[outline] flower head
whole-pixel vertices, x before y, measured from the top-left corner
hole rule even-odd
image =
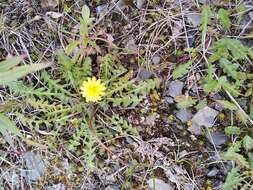
[[[85,81],[83,82],[81,88],[80,86],[82,97],[83,95],[84,99],[85,97],[87,102],[95,102],[100,101],[102,96],[105,94],[105,90],[106,88],[104,84],[104,82],[103,84],[99,78],[98,80],[94,77],[91,78],[88,78],[87,81]]]

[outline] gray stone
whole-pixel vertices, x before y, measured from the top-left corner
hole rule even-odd
[[[195,185],[192,183],[187,183],[185,184],[184,185],[183,190],[194,190],[195,189]]]
[[[153,178],[154,179],[150,179],[147,181],[148,185],[151,190],[173,190],[176,189],[172,186],[166,183],[162,180],[161,179]]]
[[[208,177],[215,177],[219,172],[219,170],[215,167],[213,168],[212,169],[208,171],[207,176]]]
[[[134,39],[130,39],[130,41],[129,39],[126,45],[126,48],[131,50],[136,51],[138,50],[138,46],[136,44]]]
[[[140,9],[141,9],[146,2],[146,0],[137,0],[136,3],[137,8]]]
[[[161,61],[161,57],[157,55],[154,55],[152,58],[152,63],[155,64],[155,65],[160,63]]]
[[[225,134],[217,132],[212,132],[214,133],[207,134],[207,139],[211,142],[209,143],[214,143],[215,146],[220,146],[224,144],[228,141],[228,136],[225,135]]]
[[[165,97],[165,99],[166,103],[170,104],[174,103],[174,99],[171,97],[167,97],[169,96]]]
[[[120,188],[116,186],[109,186],[104,189],[106,190],[120,190]]]
[[[46,168],[42,159],[41,156],[32,152],[28,152],[24,155],[24,159],[26,163],[27,170],[25,172],[24,170],[26,177],[30,180],[35,181],[39,179],[39,178],[45,174],[46,170]]]
[[[180,120],[182,121],[180,122],[185,122],[189,121],[192,117],[192,113],[187,109],[181,109],[176,113],[176,117]]]
[[[139,80],[145,80],[150,78],[150,77],[154,74],[146,69],[142,68],[140,68],[138,72],[137,77]]]
[[[65,184],[60,183],[58,184],[56,184],[52,186],[46,188],[46,190],[66,190],[65,186],[63,185]]]
[[[172,96],[170,97],[175,97],[182,94],[182,90],[184,85],[184,83],[180,81],[173,81],[169,83],[168,86],[168,95]]]
[[[204,132],[202,132],[202,128],[203,126],[209,128],[211,128],[214,124],[215,119],[218,113],[217,111],[207,106],[197,112],[193,118],[192,121],[192,126],[187,129],[192,133],[196,135],[200,135]]]
[[[190,22],[193,26],[194,27],[198,27],[200,25],[201,19],[201,14],[197,13],[191,13],[187,15],[188,22]]]

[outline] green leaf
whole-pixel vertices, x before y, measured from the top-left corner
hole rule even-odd
[[[236,80],[245,80],[246,78],[246,74],[242,72],[237,71],[239,67],[239,64],[234,64],[226,59],[225,58],[221,58],[219,62],[221,67],[226,74]]]
[[[199,110],[205,107],[206,105],[207,107],[207,100],[205,99],[203,100],[202,100],[194,107],[198,110]]]
[[[225,133],[228,135],[240,135],[241,131],[242,130],[238,127],[234,126],[229,126],[225,128]]]
[[[30,73],[41,70],[42,69],[46,68],[52,65],[51,63],[43,63],[39,64],[25,65],[23,66],[15,67],[9,70],[2,72],[1,70],[0,75],[0,85],[5,85],[7,84],[23,77]]]
[[[219,15],[220,22],[226,30],[229,30],[231,26],[231,22],[229,17],[230,15],[229,11],[226,10],[222,8],[220,8],[218,12],[218,17]]]
[[[172,75],[174,79],[177,79],[181,77],[186,74],[191,67],[192,65],[192,61],[188,61],[187,63],[180,65],[173,71]]]
[[[13,58],[9,58],[5,60],[0,62],[0,73],[6,71],[19,64],[23,59],[22,57],[11,57]]]
[[[69,44],[68,45],[66,48],[66,54],[69,55],[73,52],[74,48],[75,48],[81,43],[80,40],[75,40],[73,41]]]
[[[246,151],[248,151],[253,149],[253,140],[250,136],[246,135],[243,139],[243,147],[244,147]]]
[[[241,186],[241,182],[245,179],[240,175],[239,170],[239,168],[232,168],[230,172],[228,174],[225,182],[222,188],[222,190],[231,190],[236,189],[240,184]]]
[[[228,60],[228,56],[231,54],[232,61],[233,60],[243,60],[247,58],[250,52],[249,48],[243,45],[240,40],[235,39],[227,38],[223,38],[215,42],[213,49],[215,50],[215,53],[211,56],[216,56],[216,60],[221,58],[227,58]]]
[[[237,110],[238,109],[236,105],[228,101],[224,100],[216,100],[216,102],[217,102],[221,105],[226,109],[233,110]]]
[[[187,95],[180,95],[182,96],[177,96],[175,97],[175,101],[178,102],[178,105],[181,109],[193,106],[197,101],[192,99],[192,97]]]
[[[249,168],[249,164],[244,156],[238,153],[240,150],[241,146],[241,142],[237,141],[239,142],[237,142],[228,148],[227,152],[223,153],[222,156],[224,160],[230,160],[234,161],[240,166],[247,168]]]
[[[81,11],[82,14],[82,18],[85,20],[83,21],[88,21],[90,17],[90,10],[88,6],[86,5],[85,4],[82,8],[82,13]]]
[[[5,132],[9,132],[16,135],[20,137],[22,137],[22,135],[19,130],[16,126],[14,122],[12,121],[7,117],[3,114],[0,113],[0,133],[3,135],[7,133]]]
[[[202,31],[202,42],[204,45],[206,36],[208,29],[208,25],[212,24],[211,23],[211,19],[212,13],[210,6],[206,5],[205,4],[202,8],[201,18],[201,22],[200,31]]]

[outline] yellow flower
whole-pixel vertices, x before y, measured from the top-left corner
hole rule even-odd
[[[84,81],[81,87],[80,86],[82,96],[87,99],[85,100],[88,102],[96,102],[101,100],[101,98],[105,93],[106,88],[104,84],[104,82],[103,84],[99,78],[98,80],[94,77],[90,78],[88,78],[87,81]]]

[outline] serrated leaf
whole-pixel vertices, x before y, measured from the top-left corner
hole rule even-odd
[[[232,160],[236,162],[239,166],[243,166],[244,167],[249,168],[249,164],[244,156],[236,152],[239,152],[241,144],[239,142],[233,145],[223,154],[222,153],[222,158],[225,160]]]
[[[174,79],[177,79],[181,77],[186,74],[192,65],[192,61],[188,61],[187,63],[180,65],[173,71],[172,75]]]
[[[238,109],[236,105],[226,100],[216,100],[216,102],[217,102],[221,105],[226,109],[233,110],[237,110]]]
[[[222,8],[220,8],[218,12],[218,17],[219,15],[220,22],[223,26],[225,29],[229,30],[231,26],[231,22],[229,17],[230,15],[229,11],[226,10]]]
[[[11,57],[13,58],[8,58],[5,60],[0,62],[0,73],[6,71],[19,64],[23,59],[22,57]]]
[[[7,71],[2,72],[1,70],[0,75],[0,85],[5,85],[9,83],[17,80],[25,76],[30,73],[41,70],[48,67],[52,65],[51,63],[41,63],[39,64],[25,65],[17,67],[15,67]]]
[[[241,131],[242,130],[238,127],[234,126],[229,126],[225,128],[225,133],[228,135],[240,135]]]
[[[237,71],[239,67],[239,64],[236,64],[231,62],[224,58],[221,58],[219,62],[221,67],[226,74],[236,80],[245,80],[246,78],[246,74],[242,72]]]
[[[12,121],[7,117],[3,114],[0,114],[0,133],[3,135],[7,133],[8,132],[9,132],[20,137],[22,137],[22,135],[19,130],[16,126],[14,122]]]
[[[236,189],[240,184],[241,186],[241,183],[244,179],[239,172],[239,169],[237,168],[232,168],[230,172],[228,174],[226,178],[226,180],[222,188],[222,190],[231,190]]]
[[[178,105],[181,109],[193,106],[197,101],[192,99],[192,97],[188,95],[179,95],[181,96],[177,96],[176,95],[175,100],[178,104]]]
[[[211,23],[211,19],[212,13],[210,6],[206,5],[205,4],[202,8],[201,17],[201,23],[200,30],[202,33],[202,42],[204,46],[206,36],[208,29],[208,25],[212,24]]]
[[[253,140],[250,136],[246,135],[243,139],[243,147],[244,147],[246,151],[248,151],[253,149]]]

